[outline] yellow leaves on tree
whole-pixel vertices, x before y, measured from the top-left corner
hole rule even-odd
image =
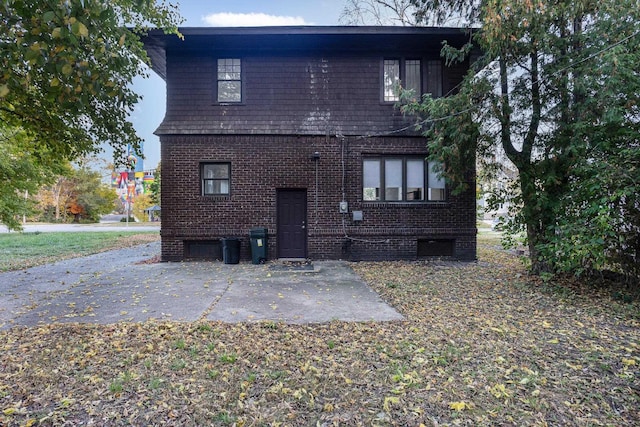
[[[147,209],[153,205],[149,195],[145,194],[140,194],[135,197],[133,205],[133,215],[140,221],[148,221],[148,216],[145,212],[145,209]]]

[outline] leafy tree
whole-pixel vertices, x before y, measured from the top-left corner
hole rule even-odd
[[[556,226],[549,242],[540,248],[547,258],[557,253],[564,255],[557,260],[556,266],[560,271],[589,272],[596,270],[612,269],[625,274],[628,279],[640,278],[640,76],[637,68],[639,43],[630,42],[622,46],[614,46],[605,55],[611,55],[611,61],[602,63],[584,76],[588,87],[599,87],[600,91],[596,97],[592,92],[585,101],[584,121],[588,121],[588,126],[572,131],[585,142],[584,153],[575,162],[568,181],[569,187],[559,204]],[[605,79],[608,84],[602,85],[598,82]],[[607,25],[602,31],[610,31]]]
[[[138,151],[141,142],[128,118],[140,96],[132,91],[131,82],[135,76],[146,74],[144,63],[148,58],[138,36],[148,24],[177,34],[178,14],[175,6],[148,0],[115,0],[107,2],[98,0],[3,0],[0,6],[0,123],[5,138],[9,138],[13,129],[19,129],[30,142],[33,155],[58,159],[63,163],[99,150],[100,143],[108,143],[113,146],[115,159],[122,159],[127,145]],[[17,212],[19,205],[3,203],[0,209],[11,214]],[[17,181],[4,181],[5,185],[18,190]],[[14,222],[5,222],[11,226],[20,226]],[[26,168],[21,173],[30,173]]]
[[[154,181],[149,185],[150,195],[150,199],[153,204],[160,205],[161,203],[161,163],[158,164],[154,173]]]
[[[70,181],[69,177],[73,171],[69,164],[69,168],[63,175],[59,175],[49,184],[41,186],[35,198],[37,202],[37,208],[36,219],[41,220],[58,222],[67,217],[65,207],[71,195],[72,186],[68,184]]]
[[[412,0],[421,8],[420,16],[447,16],[452,5],[467,13],[467,22],[483,24],[474,39],[485,53],[484,69],[477,68],[471,71],[454,96],[436,99],[426,96],[422,103],[409,103],[403,110],[420,116],[429,125],[425,130],[432,156],[446,163],[448,177],[456,178],[475,154],[488,172],[498,170],[496,160],[503,155],[518,169],[517,192],[509,194],[518,210],[514,223],[525,228],[534,273],[565,271],[579,273],[593,268],[600,269],[626,258],[625,269],[638,260],[638,217],[640,185],[638,171],[640,165],[639,130],[640,114],[638,99],[640,80],[637,68],[640,43],[640,9],[636,0],[563,0],[555,1],[485,0],[478,2],[461,0],[443,1]],[[458,60],[462,53],[444,45],[443,53],[448,61]]]
[[[153,203],[150,196],[146,194],[141,194],[136,196],[135,200],[132,207],[133,215],[138,221],[148,221],[148,214],[144,211],[153,205]]]
[[[30,196],[36,193],[41,183],[51,181],[57,173],[63,169],[56,160],[45,151],[36,152],[33,147],[32,140],[21,128],[0,127],[0,183],[0,221],[10,229],[19,229],[21,225],[19,215],[30,215],[33,210],[33,204]]]
[[[62,221],[98,221],[101,215],[109,213],[115,209],[117,200],[117,195],[111,186],[103,182],[101,171],[93,170],[89,162],[83,161],[74,168],[70,166],[64,171],[64,175],[57,175],[50,185],[42,187],[36,196],[38,203],[39,215],[38,219]]]
[[[100,172],[94,171],[85,166],[82,166],[75,170],[71,178],[70,183],[72,187],[70,191],[70,196],[66,206],[69,213],[74,216],[74,221],[78,221],[81,219],[93,222],[97,222],[101,215],[111,212],[115,207],[115,203],[117,199],[117,195],[110,185],[102,182]]]

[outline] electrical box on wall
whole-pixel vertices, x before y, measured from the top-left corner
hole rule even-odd
[[[341,201],[339,204],[339,212],[342,213],[348,213],[348,202],[344,201]]]

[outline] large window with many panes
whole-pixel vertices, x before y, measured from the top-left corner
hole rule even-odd
[[[440,176],[438,164],[426,161],[424,157],[412,156],[377,156],[363,158],[362,189],[363,201],[394,202],[414,202],[437,201],[445,200],[445,179]]]

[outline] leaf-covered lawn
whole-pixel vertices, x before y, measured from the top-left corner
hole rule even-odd
[[[82,425],[390,426],[496,425],[631,426],[640,424],[640,325],[638,308],[608,297],[607,292],[583,293],[529,279],[515,257],[486,245],[481,246],[479,264],[448,264],[412,262],[357,263],[352,266],[390,303],[408,318],[403,323],[334,323],[310,325],[287,325],[269,322],[231,324],[215,323],[160,323],[100,325],[55,325],[32,329],[18,328],[0,332],[0,425]]]

